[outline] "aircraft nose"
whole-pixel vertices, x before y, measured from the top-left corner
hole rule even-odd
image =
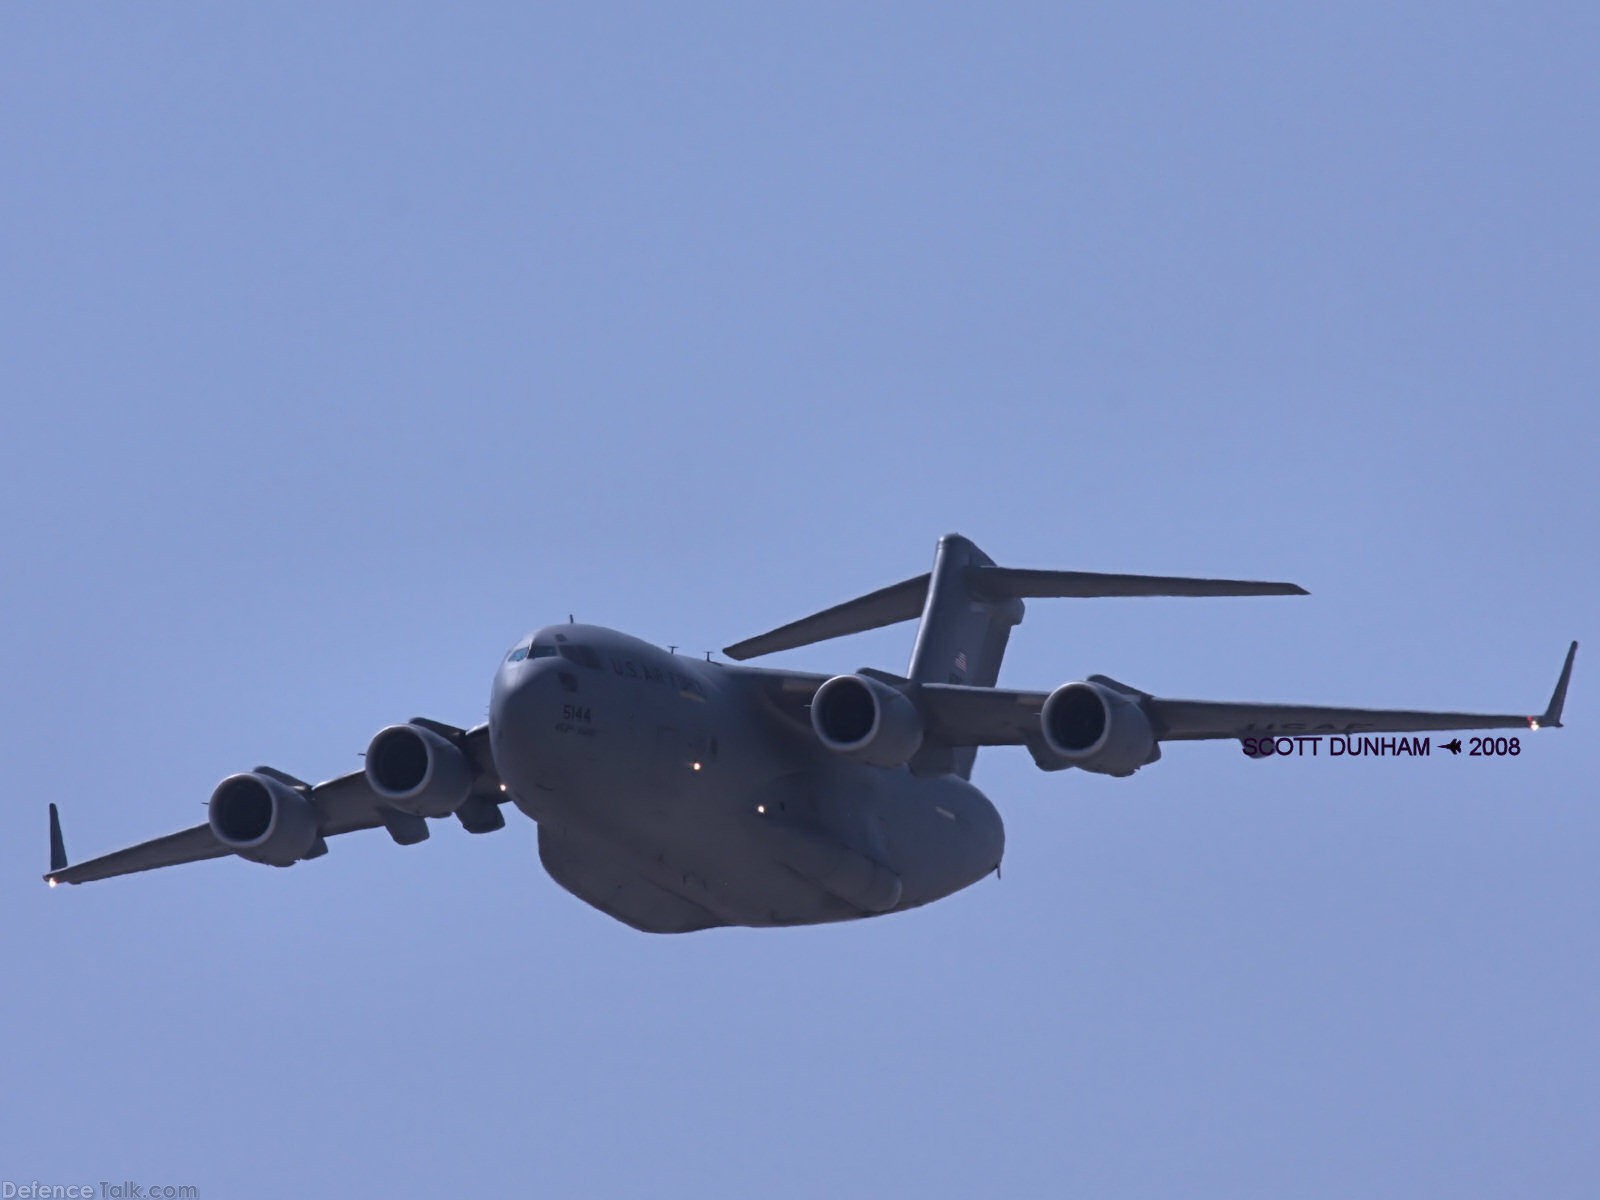
[[[549,772],[548,736],[559,721],[563,690],[559,677],[563,669],[558,663],[548,661],[511,664],[497,676],[490,706],[490,737],[495,760],[502,777],[515,791],[525,790]]]
[[[514,722],[523,723],[548,718],[548,723],[554,723],[560,712],[560,697],[564,692],[561,676],[571,677],[571,672],[558,660],[541,660],[520,664],[507,680],[505,698],[507,715]]]

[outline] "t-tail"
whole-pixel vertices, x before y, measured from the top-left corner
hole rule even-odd
[[[726,648],[729,658],[744,660],[921,617],[905,684],[948,683],[988,688],[996,684],[1011,630],[1024,618],[1023,598],[1087,597],[1304,595],[1306,590],[1290,583],[1023,569],[1000,567],[968,538],[952,533],[940,538],[931,571],[811,615]],[[952,773],[969,778],[977,748],[929,739],[909,765],[919,774]]]

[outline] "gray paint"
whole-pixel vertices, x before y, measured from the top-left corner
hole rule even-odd
[[[583,667],[563,657],[531,657],[504,663],[493,682],[489,727],[494,760],[516,806],[541,824],[541,859],[563,888],[637,928],[663,932],[721,924],[760,926],[823,923],[915,907],[952,894],[996,869],[1004,851],[1000,814],[976,788],[960,778],[919,779],[905,768],[870,767],[829,754],[804,730],[765,711],[755,677],[738,669],[673,655],[616,631],[582,624],[541,629],[532,644],[589,648],[600,665]]]
[[[325,855],[327,837],[381,827],[401,846],[426,839],[429,820],[453,816],[469,834],[503,828],[500,806],[508,800],[539,825],[539,859],[560,887],[640,931],[685,932],[722,925],[765,926],[819,924],[903,911],[950,895],[998,869],[1004,850],[1004,826],[994,806],[967,779],[977,747],[1026,745],[1041,767],[1125,774],[1144,764],[1095,759],[1097,746],[1126,744],[1137,726],[1143,763],[1157,760],[1160,740],[1243,739],[1263,733],[1559,727],[1576,651],[1574,642],[1542,716],[1225,703],[1164,699],[1099,674],[1087,681],[1109,697],[1095,742],[1055,749],[1042,738],[1040,715],[1051,693],[994,687],[1011,629],[1023,616],[1022,596],[1304,594],[1294,584],[1005,569],[959,534],[941,538],[932,571],[737,644],[746,657],[922,615],[907,678],[865,669],[869,691],[921,726],[920,749],[902,766],[876,765],[824,747],[811,723],[811,700],[828,677],[679,657],[612,629],[572,624],[548,627],[518,644],[493,676],[489,723],[469,731],[424,718],[378,733],[367,769],[313,785],[266,765],[222,781],[211,807],[243,804],[239,813],[70,866],[56,808],[50,805],[50,883],[80,883],[231,854],[279,867]],[[893,762],[918,744],[910,740],[872,742],[872,761]],[[865,740],[887,726],[875,717]]]
[[[908,672],[914,682],[990,687],[996,682],[1012,627],[1020,623],[1026,608],[1017,597],[985,595],[974,586],[979,569],[992,566],[993,561],[969,540],[957,534],[947,534],[938,541],[931,581]],[[934,742],[925,746],[911,765],[918,774],[952,773],[969,779],[976,753],[976,745],[953,746]]]

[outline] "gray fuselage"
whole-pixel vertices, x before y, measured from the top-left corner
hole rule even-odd
[[[609,629],[562,624],[523,639],[495,675],[488,721],[496,767],[517,806],[540,825],[540,858],[557,882],[590,904],[636,927],[665,933],[720,925],[773,926],[841,921],[924,905],[974,883],[999,866],[1005,839],[1000,815],[979,790],[958,776],[915,777],[908,769],[868,766],[828,752],[808,727],[785,715],[736,669],[673,654]]]

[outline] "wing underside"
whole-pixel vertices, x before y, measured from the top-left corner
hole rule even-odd
[[[1136,702],[1147,715],[1158,742],[1233,739],[1267,735],[1374,733],[1558,727],[1578,643],[1570,647],[1551,699],[1542,714],[1495,714],[1290,704],[1225,702],[1160,698],[1099,674],[1088,678]],[[951,746],[1027,745],[1038,739],[1041,709],[1050,693],[929,683],[904,685],[922,713],[926,738]],[[735,669],[777,714],[797,725],[805,725],[811,697],[827,676],[744,667]]]
[[[44,877],[49,884],[78,884],[170,866],[228,856],[233,850],[217,840],[209,824],[202,824],[76,864],[67,865],[55,805],[51,805],[52,870]],[[428,837],[424,819],[395,811],[373,792],[363,772],[352,772],[313,786],[301,784],[267,767],[257,770],[301,787],[315,814],[320,839],[382,826],[399,844],[410,844]],[[472,765],[474,775],[470,800],[457,815],[463,825],[475,832],[498,828],[503,822],[495,808],[504,798],[488,744],[487,725],[466,731],[432,722],[428,726],[455,736]]]
[[[1555,688],[1543,714],[1498,714],[1265,703],[1219,702],[1155,697],[1104,676],[1091,676],[1089,680],[1122,694],[1144,710],[1158,741],[1235,739],[1255,736],[1440,731],[1482,729],[1558,727],[1578,643],[1573,642],[1569,650]],[[955,744],[984,745],[1025,745],[1038,736],[1040,713],[1048,693],[929,684],[918,692],[930,735]]]

